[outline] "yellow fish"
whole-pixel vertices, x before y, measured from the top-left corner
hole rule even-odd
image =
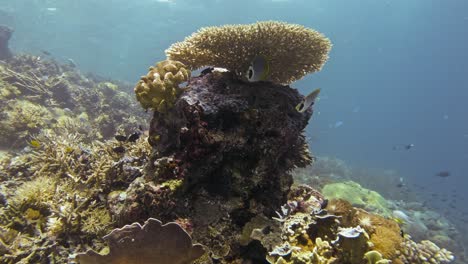
[[[30,143],[31,146],[35,148],[39,148],[41,145],[41,143],[37,140],[31,140]]]
[[[268,78],[270,71],[270,66],[268,61],[265,57],[261,55],[257,55],[252,61],[250,65],[246,74],[247,80],[250,82],[264,81]]]
[[[311,106],[313,105],[319,94],[321,90],[322,89],[318,88],[313,91],[308,95],[296,106],[296,110],[301,113],[305,111]]]

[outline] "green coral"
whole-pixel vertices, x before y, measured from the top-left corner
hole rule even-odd
[[[150,67],[150,70],[146,76],[143,76],[134,89],[137,99],[145,109],[151,108],[159,112],[163,112],[172,107],[175,101],[182,91],[179,87],[179,84],[187,81],[190,77],[190,72],[184,64],[178,61],[167,60],[157,63],[155,67]]]
[[[365,209],[381,214],[385,216],[391,216],[391,211],[389,208],[388,202],[378,193],[374,191],[364,188],[356,182],[350,181],[345,182],[326,184],[322,190],[322,194],[329,199],[341,199],[349,201],[353,206],[365,208]]]
[[[375,250],[371,250],[373,251],[369,251],[364,254],[364,258],[366,259],[368,264],[386,264],[391,263],[391,261],[383,258],[381,253]]]

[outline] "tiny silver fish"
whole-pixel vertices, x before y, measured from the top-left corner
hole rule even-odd
[[[301,103],[300,103],[296,106],[296,110],[301,113],[305,111],[311,106],[313,105],[319,94],[321,90],[320,88],[317,88],[304,98]]]

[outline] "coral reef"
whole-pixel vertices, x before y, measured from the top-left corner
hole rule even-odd
[[[177,61],[166,60],[157,63],[155,67],[151,67],[147,75],[142,77],[134,89],[137,99],[145,110],[146,109],[150,108],[163,113],[174,106],[174,102],[183,90],[178,85],[187,81],[190,77],[190,71],[187,70],[185,65]]]
[[[449,263],[453,261],[454,257],[451,252],[440,248],[432,242],[427,240],[424,240],[419,243],[412,241],[409,236],[405,236],[405,239],[403,243],[402,248],[399,259],[401,263],[421,264],[424,263]]]
[[[113,230],[112,232],[104,237],[109,245],[110,254],[102,255],[94,251],[89,251],[85,254],[78,254],[76,258],[80,264],[114,264],[121,263],[164,264],[168,263],[179,264],[189,264],[204,254],[204,249],[200,244],[192,245],[190,236],[176,223],[170,223],[163,225],[159,220],[150,218],[145,223],[142,227],[138,222],[131,225],[127,225],[122,228]]]
[[[80,74],[77,70],[68,66],[59,64],[53,60],[45,60],[39,57],[30,55],[16,55],[6,62],[0,63],[0,111],[0,145],[9,149],[19,149],[26,146],[30,136],[37,133],[42,129],[61,129],[73,133],[77,133],[83,136],[85,141],[90,142],[95,139],[109,139],[117,133],[131,133],[141,124],[146,123],[144,114],[129,93],[130,87],[125,84],[117,85],[107,81],[97,82]]]
[[[317,31],[298,25],[275,21],[265,21],[252,24],[240,25],[226,25],[218,27],[205,27],[188,37],[183,41],[174,44],[165,51],[169,59],[180,61],[193,70],[206,66],[222,67],[240,75],[246,72],[251,61],[258,55],[264,56],[269,62],[270,73],[267,80],[280,84],[288,84],[300,79],[307,74],[320,70],[328,58],[328,53],[331,47],[330,41]]]
[[[11,38],[13,31],[14,30],[4,25],[0,25],[0,60],[7,60],[11,58],[12,56],[12,54],[8,46],[9,39]]]
[[[292,81],[320,68],[326,59],[330,42],[316,32],[299,26],[276,22],[261,22],[253,25],[213,28],[192,36],[186,43],[173,46],[167,54],[174,55],[175,47],[197,45],[182,63],[167,60],[155,66],[138,84],[135,91],[143,107],[155,109],[148,132],[138,126],[144,119],[120,84],[90,76],[84,77],[76,69],[34,56],[20,55],[0,64],[0,109],[3,116],[0,133],[6,137],[5,144],[16,152],[0,152],[0,263],[131,263],[135,257],[160,263],[318,263],[408,263],[425,259],[434,263],[450,262],[454,258],[450,252],[426,241],[418,243],[405,236],[395,221],[384,217],[388,206],[382,197],[353,183],[326,184],[323,194],[308,185],[295,185],[291,174],[294,169],[310,165],[314,159],[309,152],[303,132],[313,112],[312,107],[300,113],[294,107],[304,99],[294,88],[278,84]],[[265,82],[246,82],[237,75],[251,55],[266,52],[275,60],[286,58],[282,68],[274,68],[270,80]],[[205,57],[218,56],[229,64],[212,66],[226,66],[230,71],[205,69],[200,76],[189,78],[189,70],[203,62],[189,60],[202,54],[196,52],[207,52]],[[226,33],[229,29],[240,47],[226,50],[235,52],[224,54],[212,49],[226,45]],[[287,38],[291,47],[308,42],[291,53],[301,58],[283,57]],[[267,46],[249,45],[257,34]],[[200,43],[206,36],[212,36],[213,43]],[[187,87],[182,89],[177,86],[187,80]],[[3,128],[15,124],[15,130]],[[351,203],[337,198],[350,198]],[[291,58],[300,63],[291,65]]]
[[[374,191],[361,187],[358,183],[351,181],[347,181],[345,182],[340,182],[328,184],[323,187],[322,192],[327,198],[332,199],[343,199],[348,201],[354,206],[361,207],[369,211],[374,212],[381,214],[385,216],[391,216],[391,212],[389,209],[389,205],[387,201],[378,193]]]

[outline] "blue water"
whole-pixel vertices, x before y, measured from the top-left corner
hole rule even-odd
[[[468,0],[394,0],[390,1],[362,0],[358,1],[338,0],[255,0],[228,1],[214,0],[182,0],[166,1],[144,0],[135,1],[121,0],[60,0],[54,1],[0,0],[0,7],[15,17],[7,21],[16,31],[10,45],[14,51],[40,54],[40,50],[46,50],[59,60],[73,59],[82,71],[95,72],[112,78],[135,82],[154,62],[164,59],[164,50],[171,44],[182,39],[203,26],[254,22],[260,20],[280,20],[312,27],[328,36],[334,45],[328,62],[321,71],[291,85],[305,94],[318,87],[322,88],[321,98],[315,106],[315,112],[307,132],[312,138],[312,150],[318,156],[336,156],[355,166],[396,170],[409,183],[424,186],[426,191],[412,190],[442,211],[444,204],[432,199],[429,194],[435,192],[448,194],[456,192],[462,197],[457,202],[454,217],[461,217],[459,213],[468,211],[463,199],[468,200],[466,193],[468,186],[468,50]],[[397,144],[415,144],[409,151],[391,149]],[[434,175],[440,171],[450,171],[452,175],[443,179]]]

